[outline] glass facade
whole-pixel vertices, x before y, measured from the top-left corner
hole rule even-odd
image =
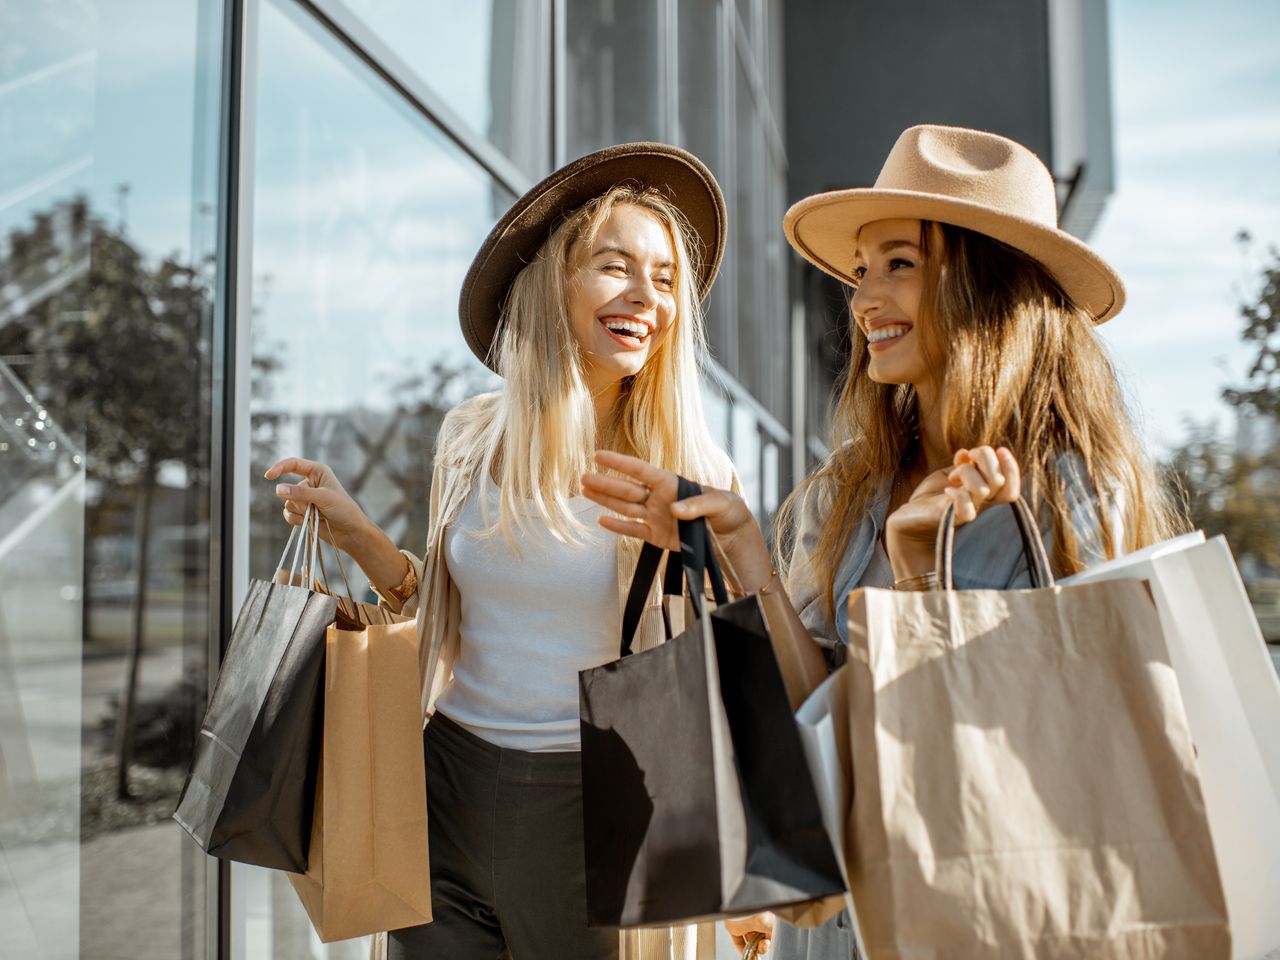
[[[395,0],[35,0],[0,7],[0,402],[0,958],[347,958],[367,955],[363,940],[322,946],[284,878],[252,867],[218,868],[171,820],[218,658],[249,577],[269,575],[287,532],[263,469],[292,453],[328,462],[373,518],[406,547],[425,535],[432,441],[445,410],[495,381],[463,345],[455,316],[459,283],[484,234],[519,192],[571,157],[618,141],[656,139],[680,143],[702,156],[721,180],[731,211],[726,268],[707,306],[711,354],[704,391],[714,436],[735,456],[751,507],[767,518],[790,485],[789,375],[784,258],[759,258],[784,194],[785,158],[776,131],[781,87],[776,0],[495,0],[463,5]]]
[[[348,0],[348,6],[409,69],[419,75],[458,119],[489,140],[522,169],[540,176],[550,171],[550,126],[545,121],[550,92],[551,0],[491,0],[462,4],[438,0]]]
[[[791,373],[785,241],[778,231],[785,195],[785,153],[779,123],[782,83],[780,0],[727,3],[714,0],[648,0],[600,2],[569,0],[565,4],[565,77],[560,97],[564,126],[560,162],[613,143],[629,140],[663,140],[684,146],[704,159],[720,181],[728,206],[730,235],[722,271],[706,305],[709,340],[714,367],[712,385],[731,408],[732,423],[750,418],[752,430],[726,430],[729,451],[740,468],[753,478],[761,476],[757,463],[760,435],[789,450]],[[779,503],[777,490],[754,497],[753,506],[767,520],[765,505]],[[777,482],[790,489],[790,455],[783,457]]]
[[[210,575],[217,181],[222,14],[220,5],[184,0],[160,5],[122,0],[5,4],[0,19],[0,382],[0,957],[206,957],[210,940],[210,864],[169,817],[181,788],[207,690],[214,582]]]

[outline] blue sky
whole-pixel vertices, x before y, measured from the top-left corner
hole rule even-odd
[[[1240,343],[1239,299],[1256,291],[1256,276],[1268,245],[1280,246],[1280,4],[1272,0],[1230,0],[1213,7],[1180,0],[1110,0],[1111,55],[1117,187],[1090,241],[1126,278],[1130,301],[1121,316],[1102,328],[1149,441],[1162,448],[1184,436],[1183,421],[1216,418],[1223,432],[1233,429],[1233,414],[1219,399],[1223,387],[1243,376],[1249,354]],[[1242,228],[1254,236],[1254,251],[1247,255],[1234,240]]]
[[[1117,187],[1090,241],[1129,282],[1129,305],[1120,317],[1102,329],[1149,440],[1161,448],[1182,438],[1184,420],[1216,418],[1224,432],[1232,426],[1231,412],[1219,399],[1224,386],[1242,377],[1248,354],[1239,341],[1238,300],[1253,291],[1265,250],[1280,241],[1280,1],[1228,0],[1212,9],[1183,0],[1109,0]],[[191,66],[197,47],[193,3],[150,7],[148,31],[137,31],[126,16],[97,24],[110,57],[77,65],[58,80],[58,90],[78,112],[53,116],[38,141],[65,165],[92,153],[92,165],[57,186],[60,196],[88,186],[100,207],[115,213],[115,184],[131,181],[128,213],[131,232],[157,254],[190,247],[193,232],[209,228],[191,205],[194,128],[202,128]],[[275,275],[270,312],[292,305],[315,314],[288,286],[289,277],[306,282],[308,273],[270,262],[270,211],[288,205],[290,193],[273,173],[296,176],[297,155],[260,170],[261,264]],[[13,226],[53,199],[49,191],[18,200],[0,177],[0,192],[11,200],[0,225]],[[439,186],[440,171],[419,160],[404,172],[410,184],[424,178]],[[1234,241],[1240,228],[1253,233],[1256,249],[1247,256]],[[381,187],[395,180],[384,157],[377,176],[364,182]],[[140,111],[154,120],[142,131],[118,115]],[[36,175],[12,154],[12,171],[26,184]],[[305,44],[287,49],[287,61],[306,60]],[[419,278],[422,289],[440,291],[444,278]],[[484,111],[462,97],[456,106],[469,116]],[[353,0],[353,6],[374,12],[389,4]],[[261,110],[270,118],[273,86],[268,83]],[[443,50],[464,49],[451,35]],[[97,73],[98,89],[79,89]],[[404,148],[416,139],[403,124]],[[96,134],[86,142],[96,106]],[[314,86],[323,72],[313,70],[307,83]],[[438,71],[437,81],[448,82],[451,71]],[[439,18],[423,18],[438,28]]]

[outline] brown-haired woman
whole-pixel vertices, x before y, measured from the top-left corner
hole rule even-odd
[[[860,587],[928,588],[932,584],[935,535],[945,507],[956,506],[955,583],[962,588],[1015,588],[1030,584],[1012,511],[987,508],[1025,496],[1038,516],[1058,574],[1066,574],[1165,538],[1179,529],[1178,515],[1138,440],[1110,362],[1093,329],[1123,307],[1123,285],[1112,269],[1087,246],[1057,228],[1053,179],[1031,151],[1000,136],[957,128],[919,126],[902,133],[873,188],[831,192],[803,199],[786,214],[787,236],[801,256],[850,285],[852,357],[833,419],[832,453],[790,497],[783,509],[778,561],[793,608],[815,642],[799,652],[814,684],[843,661],[847,634],[843,601]],[[676,503],[674,475],[629,457],[601,452],[596,462],[625,476],[590,475],[583,480],[586,494],[621,516],[600,518],[606,528],[672,547],[678,518],[706,517],[743,592],[775,587],[777,574],[762,532],[741,498],[720,489]],[[730,925],[737,937],[756,928],[773,937],[774,956],[784,958],[851,957],[854,945],[847,915],[811,932],[778,924],[766,915]]]

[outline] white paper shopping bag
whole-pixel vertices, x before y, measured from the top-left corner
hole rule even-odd
[[[1222,537],[1199,543],[1190,535],[1084,572],[1062,583],[1084,583],[1117,578],[1142,578],[1150,583],[1169,645],[1170,658],[1181,688],[1229,914],[1236,960],[1262,960],[1280,956],[1280,686],[1230,550]]]
[[[846,890],[841,897],[819,902],[806,914],[783,918],[799,926],[815,926],[827,920],[842,907],[849,912],[860,958],[867,956],[861,937],[852,896],[848,891],[849,881],[846,864],[847,841],[852,824],[853,773],[849,731],[850,715],[847,704],[848,691],[846,669],[841,667],[813,692],[799,708],[796,718],[807,760],[812,773],[826,830],[837,855]]]

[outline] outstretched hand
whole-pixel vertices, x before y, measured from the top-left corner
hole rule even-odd
[[[679,550],[678,521],[705,517],[726,560],[727,572],[739,588],[754,589],[768,580],[772,570],[768,549],[758,523],[741,497],[729,491],[704,486],[702,494],[677,501],[678,476],[632,456],[601,450],[595,457],[598,467],[619,474],[587,473],[581,479],[583,494],[615,514],[601,516],[599,522],[602,527],[616,533],[641,539],[667,550]]]
[[[264,474],[266,480],[276,480],[288,474],[301,475],[301,481],[281,483],[276,486],[276,495],[284,501],[283,514],[286,521],[293,526],[301,525],[308,505],[314,504],[327,523],[320,525],[320,535],[336,547],[352,554],[352,544],[369,525],[369,520],[355,501],[345,490],[329,466],[323,463],[292,457],[275,462]]]

